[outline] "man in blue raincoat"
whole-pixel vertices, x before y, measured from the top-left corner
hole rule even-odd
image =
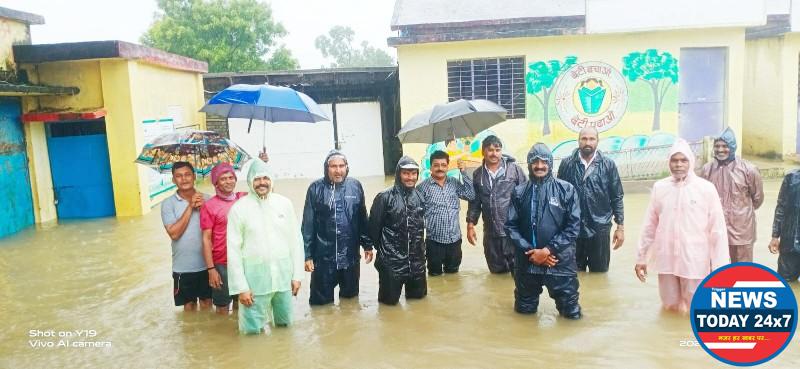
[[[553,177],[552,172],[553,157],[550,150],[544,143],[536,143],[527,154],[527,160],[530,180],[524,184],[517,186],[512,194],[506,225],[506,231],[516,248],[515,275],[515,311],[524,314],[537,313],[540,295],[546,286],[549,294],[555,301],[557,310],[561,316],[570,319],[581,319],[581,310],[579,302],[576,256],[576,242],[581,224],[579,200],[576,191],[570,183]]]
[[[345,154],[333,149],[327,156],[324,163],[324,177],[315,181],[308,187],[303,214],[302,230],[305,249],[305,270],[312,273],[311,278],[309,304],[314,305],[322,305],[334,302],[334,288],[339,285],[339,298],[351,298],[357,296],[359,292],[360,264],[359,245],[363,247],[366,262],[370,263],[373,258],[373,243],[368,233],[368,221],[363,188],[359,181],[348,177],[349,168]]]

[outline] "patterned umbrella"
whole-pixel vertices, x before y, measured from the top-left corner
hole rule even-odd
[[[202,176],[208,175],[214,166],[223,162],[231,164],[235,169],[240,170],[244,164],[252,158],[243,149],[233,142],[212,131],[191,131],[173,132],[161,135],[143,147],[142,151],[134,162],[145,165],[162,173],[170,173],[174,162],[185,161],[192,164],[196,173]]]

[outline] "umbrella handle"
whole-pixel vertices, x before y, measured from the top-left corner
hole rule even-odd
[[[456,141],[455,128],[453,124],[453,118],[449,118],[450,126],[450,132],[453,138],[453,139],[454,145]]]

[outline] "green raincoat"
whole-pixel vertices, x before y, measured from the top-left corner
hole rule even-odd
[[[292,204],[289,199],[281,195],[270,192],[265,199],[259,198],[253,187],[254,178],[266,176],[271,178],[273,189],[275,185],[275,179],[268,165],[259,160],[254,160],[247,177],[250,195],[240,199],[231,207],[228,217],[227,236],[228,280],[230,294],[234,295],[249,291],[254,295],[264,295],[276,292],[291,291],[291,280],[301,281],[304,276],[304,246],[299,223]]]

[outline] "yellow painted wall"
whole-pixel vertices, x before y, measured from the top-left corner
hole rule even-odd
[[[57,216],[51,171],[50,169],[48,147],[47,148],[45,129],[44,123],[40,122],[23,123],[26,142],[26,147],[29,164],[29,180],[30,180],[35,222],[38,223],[44,223],[56,220]],[[23,111],[35,110],[35,100],[31,97],[22,98],[22,105]]]
[[[783,102],[781,109],[782,117],[782,138],[781,143],[782,149],[779,153],[783,155],[796,154],[798,110],[798,68],[800,61],[800,35],[796,34],[786,34],[783,39],[784,46],[781,53],[782,66],[781,67],[782,75],[780,87],[778,87],[781,92],[779,97]],[[777,97],[774,93],[772,96]]]
[[[680,49],[691,47],[728,47],[728,58],[726,94],[727,99],[724,122],[740,136],[742,132],[742,106],[744,63],[744,29],[704,29],[700,38],[697,30],[684,30],[630,34],[609,34],[487,40],[410,45],[398,46],[398,62],[400,70],[400,97],[403,122],[407,121],[411,116],[436,104],[447,102],[447,61],[451,60],[521,56],[525,57],[526,66],[534,61],[561,60],[570,55],[578,56],[578,63],[589,61],[599,61],[609,64],[621,72],[622,68],[622,58],[631,52],[655,48],[660,52],[668,51],[680,60]],[[510,120],[491,128],[505,142],[506,151],[519,158],[523,157],[533,143],[540,140],[550,144],[576,138],[577,134],[565,127],[558,118],[551,118],[550,123],[553,134],[543,138],[540,125],[531,124],[531,104],[529,100],[527,118]],[[622,136],[651,133],[652,112],[629,113],[630,109],[618,125],[606,134]],[[661,108],[661,131],[676,133],[678,124],[677,103],[671,109]],[[417,159],[423,158],[427,144],[406,144],[403,151]],[[669,92],[673,101],[677,101],[678,85],[672,85]]]
[[[102,89],[107,115],[105,119],[116,212],[118,216],[134,216],[144,214],[149,211],[149,196],[146,190],[146,168],[133,163],[143,142],[141,126],[137,124],[135,109],[137,105],[137,81],[132,77],[136,75],[137,63],[129,60],[113,59],[100,60],[100,69],[102,76]]]
[[[131,79],[136,82],[132,84],[134,103],[134,122],[138,122],[137,127],[136,156],[145,144],[143,137],[142,120],[167,118],[171,109],[180,111],[180,122],[175,122],[175,129],[181,128],[206,130],[205,114],[199,112],[205,102],[203,93],[202,74],[191,72],[180,71],[143,63],[136,63]],[[147,171],[143,171],[140,178],[141,188],[146,205],[145,213],[173,192],[168,191],[150,199]],[[136,157],[132,156],[129,161],[133,161]],[[137,164],[138,168],[144,168]]]
[[[186,72],[150,65],[142,62],[123,60],[101,60],[100,65],[101,69],[105,106],[108,112],[106,119],[115,203],[118,216],[133,216],[148,213],[152,207],[169,194],[164,194],[151,200],[148,185],[148,168],[133,162],[145,143],[142,121],[168,117],[170,107],[179,107],[182,122],[177,122],[176,128],[187,127],[195,129],[205,129],[204,116],[197,111],[202,107],[203,86],[198,84],[198,73]]]
[[[786,34],[785,36],[747,41],[747,55],[745,79],[745,89],[743,123],[745,133],[743,146],[746,153],[769,156],[780,156],[796,154],[798,107],[798,68],[800,49],[800,34]]]
[[[103,108],[108,112],[105,117],[116,212],[118,216],[133,216],[145,214],[168,193],[151,201],[148,186],[148,169],[133,162],[144,144],[142,120],[166,118],[171,106],[182,111],[182,127],[205,129],[205,115],[198,112],[204,102],[203,95],[202,74],[182,71],[152,65],[138,61],[119,59],[102,59],[98,60],[58,62],[24,66],[35,83],[79,87],[80,93],[74,96],[47,96],[26,98],[25,112],[44,109],[65,110],[82,110]],[[32,187],[37,223],[56,218],[44,123],[34,122],[26,125]]]
[[[32,65],[22,65],[28,70],[33,82],[47,85],[77,87],[81,90],[78,94],[70,96],[42,96],[37,98],[41,109],[68,110],[83,110],[103,107],[103,95],[101,82],[100,61],[96,60],[88,60],[84,61],[75,61],[55,62]]]
[[[0,70],[6,70],[6,66],[13,63],[12,46],[16,44],[30,44],[30,37],[29,28],[25,23],[21,23],[7,18],[0,18]]]
[[[205,114],[199,112],[204,103],[203,94],[202,75],[198,73],[180,71],[142,63],[137,63],[136,73],[133,77],[136,81],[134,93],[136,97],[136,114],[144,119],[154,119],[166,117],[170,106],[180,106],[183,114],[181,125],[176,124],[176,128],[185,127],[190,127],[194,129],[205,129]]]
[[[19,66],[26,70],[32,83],[38,83],[50,85],[79,87],[80,93],[73,96],[31,96],[23,98],[23,112],[42,110],[83,110],[103,107],[102,91],[99,61],[77,61],[73,62],[57,62],[34,65],[24,64]],[[31,187],[34,206],[34,216],[37,223],[51,222],[57,219],[55,200],[44,122],[27,122],[25,126],[25,130]]]
[[[780,89],[783,71],[781,55],[784,42],[782,38],[767,38],[746,41],[746,63],[744,84],[743,125],[744,138],[742,146],[745,153],[761,155],[778,154],[783,152],[783,116],[782,111],[785,100],[775,97],[783,93]]]

